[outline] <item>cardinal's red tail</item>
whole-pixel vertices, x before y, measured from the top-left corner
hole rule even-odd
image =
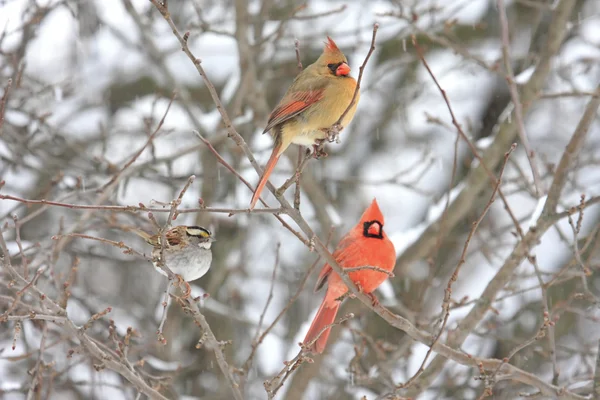
[[[328,325],[332,324],[335,320],[336,315],[340,306],[340,301],[335,301],[331,305],[327,300],[327,295],[321,305],[308,331],[303,343],[307,344],[313,340],[318,336],[318,338],[309,349],[311,352],[321,354],[324,350],[332,327],[329,327],[323,331],[323,333],[319,336],[322,330]]]
[[[276,145],[273,149],[273,151],[265,167],[264,172],[259,181],[252,197],[250,205],[250,209],[254,208],[260,197],[260,195],[264,188],[276,164],[280,157],[279,152],[281,145]]]

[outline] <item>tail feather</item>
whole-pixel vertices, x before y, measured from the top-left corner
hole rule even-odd
[[[259,181],[256,188],[251,200],[250,207],[251,211],[254,208],[260,197],[260,195],[264,188],[280,156],[279,151],[282,145],[280,144],[274,147],[271,155],[265,167],[264,172]]]
[[[306,344],[318,337],[318,339],[310,346],[309,350],[314,353],[321,354],[324,350],[330,333],[331,327],[326,328],[323,332],[324,327],[333,324],[341,303],[335,300],[331,305],[326,296],[321,305],[309,329],[303,342]],[[323,331],[320,336],[321,331]]]
[[[144,239],[147,243],[153,245],[155,244],[152,240],[153,235],[146,232],[136,227],[127,225],[121,225],[120,227],[123,231],[128,232],[132,232]]]

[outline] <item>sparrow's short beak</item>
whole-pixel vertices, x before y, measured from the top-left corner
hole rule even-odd
[[[346,63],[341,63],[336,70],[336,75],[339,76],[344,76],[349,74],[351,70],[348,64]]]
[[[209,237],[209,241],[211,242],[215,242],[217,240],[213,237]]]

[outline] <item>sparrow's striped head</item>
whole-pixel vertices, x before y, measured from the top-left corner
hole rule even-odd
[[[196,238],[200,240],[200,242],[212,242],[216,240],[212,236],[211,232],[207,229],[203,227],[197,226],[186,226],[186,235],[191,238]]]
[[[211,237],[211,233],[209,230],[199,226],[187,226],[186,229],[186,233],[188,236],[202,238],[209,238]]]
[[[191,243],[197,244],[200,247],[206,249],[210,249],[212,242],[216,240],[212,236],[211,232],[207,229],[203,227],[197,226],[186,226],[186,234],[189,238]]]

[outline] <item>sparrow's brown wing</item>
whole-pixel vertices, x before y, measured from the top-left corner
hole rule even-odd
[[[186,232],[181,232],[181,231],[180,227],[174,227],[166,232],[165,235],[167,242],[169,246],[177,246],[181,244],[182,233],[184,236]]]

